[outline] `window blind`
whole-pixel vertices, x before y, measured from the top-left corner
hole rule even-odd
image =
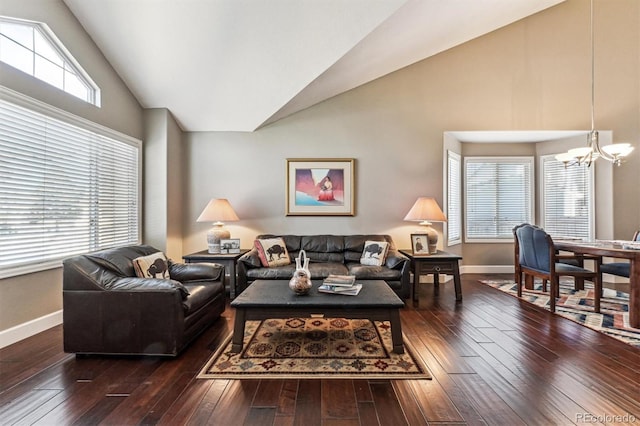
[[[542,181],[542,211],[543,225],[546,231],[554,237],[574,237],[584,239],[590,239],[593,220],[592,207],[592,168],[582,166],[566,167],[551,155],[541,157],[543,174]]]
[[[533,215],[533,157],[467,157],[465,163],[465,240],[501,240],[513,238],[512,230],[514,226],[525,222],[532,223]]]
[[[62,121],[0,99],[0,276],[9,276],[60,265],[61,260],[67,256],[139,242],[139,147]]]
[[[448,235],[447,242],[449,246],[461,243],[462,238],[461,221],[461,159],[459,155],[448,150],[447,181],[447,231]]]

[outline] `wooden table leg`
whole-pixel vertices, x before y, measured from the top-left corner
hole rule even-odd
[[[245,309],[240,308],[236,308],[234,327],[231,352],[233,353],[237,353],[241,352],[243,346],[243,342],[245,329]]]
[[[456,301],[461,301],[462,299],[461,282],[459,270],[459,265],[457,261],[453,263],[454,277],[454,282],[456,298]]]
[[[418,301],[418,292],[419,276],[418,272],[419,268],[418,267],[417,262],[414,261],[413,276],[413,301],[416,302]]]
[[[400,318],[399,309],[392,309],[389,313],[392,337],[393,352],[400,354],[404,353],[403,339],[402,334],[402,330]]]
[[[439,296],[439,274],[437,271],[433,273],[434,287],[434,296]]]

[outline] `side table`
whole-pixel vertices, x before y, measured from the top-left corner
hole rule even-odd
[[[222,264],[229,275],[229,283],[230,299],[234,299],[236,297],[237,287],[236,262],[241,256],[249,251],[248,249],[241,249],[239,253],[228,254],[210,253],[206,250],[201,251],[183,256],[184,263],[215,263]]]
[[[459,269],[459,261],[463,258],[458,255],[438,250],[437,253],[429,255],[415,255],[411,249],[399,249],[401,253],[410,258],[412,266],[413,278],[413,302],[418,300],[417,288],[421,275],[434,274],[434,293],[437,295],[439,291],[439,273],[453,275],[455,288],[456,300],[462,301],[461,283]]]

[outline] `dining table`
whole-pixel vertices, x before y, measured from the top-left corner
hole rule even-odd
[[[632,241],[612,240],[594,240],[554,239],[554,245],[557,250],[571,252],[578,254],[627,259],[630,264],[630,273],[629,282],[630,286],[629,303],[629,326],[635,328],[640,328],[640,243]]]

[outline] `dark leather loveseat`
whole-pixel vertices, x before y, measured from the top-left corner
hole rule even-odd
[[[348,274],[355,275],[358,282],[366,284],[366,280],[385,280],[401,299],[410,298],[410,260],[398,251],[390,235],[310,235],[306,236],[294,235],[279,235],[265,234],[259,236],[255,239],[283,238],[292,264],[275,267],[263,267],[256,247],[244,255],[237,261],[238,290],[242,291],[256,279],[290,280],[295,270],[295,259],[301,250],[305,250],[306,256],[311,259],[309,268],[313,281],[324,279],[330,274]],[[380,266],[361,265],[360,260],[366,241],[389,241],[389,248],[384,265]]]
[[[169,261],[168,271],[171,279],[149,278],[140,278],[136,276],[133,264],[133,259],[160,251],[148,245],[136,245],[72,257],[63,261],[63,336],[65,352],[81,354],[134,354],[175,356],[191,341],[221,315],[225,308],[224,266],[212,264],[180,264]]]

